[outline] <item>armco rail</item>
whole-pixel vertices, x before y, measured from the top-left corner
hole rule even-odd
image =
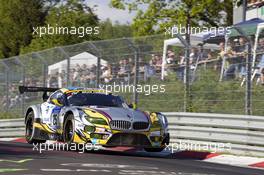
[[[172,143],[187,143],[192,144],[195,146],[202,145],[205,149],[208,145],[212,146],[216,145],[220,146],[224,144],[226,145],[230,144],[231,148],[226,148],[220,152],[245,155],[255,156],[259,156],[264,157],[264,117],[260,116],[249,116],[241,115],[221,114],[199,113],[190,113],[170,112],[168,113],[164,113],[168,118],[170,126],[171,140]]]
[[[24,127],[25,129],[24,123],[24,119],[12,119],[8,120],[7,119],[3,120],[0,120],[0,138],[7,137],[7,138],[12,137],[20,137],[24,135]]]
[[[213,147],[216,145],[220,147],[227,146],[222,150],[217,151],[228,153],[264,157],[264,116],[249,116],[241,115],[221,114],[199,113],[168,112],[163,112],[168,118],[171,136],[171,146],[176,147],[190,145],[186,148],[202,148],[204,149],[210,146]],[[11,120],[0,120],[0,137],[20,137],[24,135],[24,119],[13,119]],[[214,151],[214,148],[210,149]]]

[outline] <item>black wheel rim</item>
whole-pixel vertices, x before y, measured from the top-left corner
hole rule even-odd
[[[26,137],[29,138],[32,136],[33,128],[33,123],[31,118],[29,119],[28,120],[26,126]]]
[[[72,142],[73,138],[73,127],[71,126],[73,126],[71,121],[68,121],[66,125],[65,132],[66,142],[69,142],[67,143]]]

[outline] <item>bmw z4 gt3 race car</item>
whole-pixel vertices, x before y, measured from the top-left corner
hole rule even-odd
[[[105,93],[100,89],[70,88],[68,89],[64,88],[60,89],[56,88],[30,87],[20,86],[19,90],[21,94],[25,92],[43,92],[43,97],[44,103],[30,106],[26,111],[25,117],[26,131],[25,137],[28,143],[42,143],[48,140],[55,140],[64,142],[69,144],[74,143],[79,144],[83,144],[87,143],[96,144],[107,147],[122,146],[132,146],[141,147],[150,152],[158,152],[163,150],[169,142],[170,137],[168,130],[168,123],[166,117],[160,113],[156,112],[143,112],[128,105],[124,101],[122,97]],[[51,93],[49,97],[47,91]]]

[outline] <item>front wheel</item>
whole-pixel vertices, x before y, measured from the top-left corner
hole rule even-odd
[[[26,141],[30,144],[45,143],[46,141],[47,140],[42,140],[34,139],[34,125],[33,127],[34,119],[34,113],[32,110],[27,116],[26,120],[25,124],[26,122],[26,128],[25,137]]]
[[[67,117],[64,123],[63,138],[65,143],[66,142],[68,144],[72,144],[74,139],[74,125],[73,116],[71,115]]]

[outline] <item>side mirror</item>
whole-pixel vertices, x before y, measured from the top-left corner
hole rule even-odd
[[[54,98],[55,99],[51,99],[51,103],[52,103],[57,106],[63,106],[63,104],[58,101],[58,100]]]
[[[128,107],[133,109],[137,109],[137,107],[135,103],[132,103],[128,105]]]
[[[43,102],[46,102],[48,100],[49,96],[48,96],[46,91],[45,91],[42,96]]]

